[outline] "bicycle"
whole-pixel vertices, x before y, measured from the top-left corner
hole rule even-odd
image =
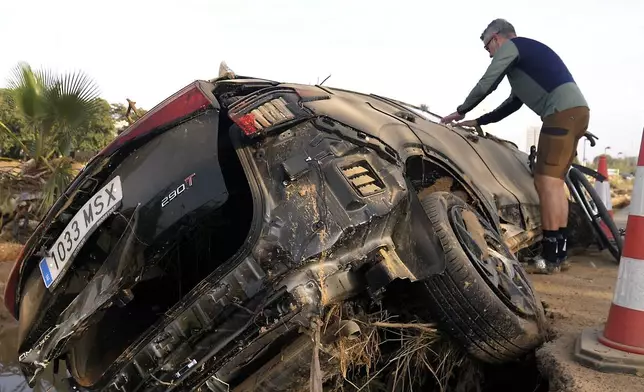
[[[599,196],[586,177],[587,176],[593,177],[597,181],[603,182],[608,180],[608,178],[594,170],[585,166],[573,163],[566,174],[564,180],[570,194],[574,200],[581,208],[587,220],[591,225],[595,236],[596,242],[600,250],[608,249],[618,264],[620,260],[623,246],[622,237],[624,233],[617,228],[604,203]],[[534,145],[530,147],[529,162],[529,166],[533,176],[536,161],[537,151]],[[596,145],[597,136],[589,132],[585,132],[584,137],[589,140],[591,148]],[[607,233],[601,225],[604,223],[610,234]]]

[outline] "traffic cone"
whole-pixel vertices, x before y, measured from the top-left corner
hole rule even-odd
[[[607,181],[595,181],[594,187],[598,194],[598,195],[602,200],[608,212],[611,219],[614,217],[612,207],[612,201],[610,185],[608,179],[608,175],[607,160],[605,155],[600,155],[598,163],[598,168],[597,172],[607,178]],[[614,238],[612,233],[604,222],[603,219],[600,223],[600,226],[606,235],[609,240],[613,240]]]
[[[618,277],[610,310],[603,332],[599,329],[587,329],[582,332],[575,347],[575,356],[580,363],[601,371],[627,373],[644,377],[644,240],[644,170],[644,131],[639,153],[638,164],[628,219],[624,247],[619,266]]]

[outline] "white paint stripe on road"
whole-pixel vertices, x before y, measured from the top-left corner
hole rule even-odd
[[[638,166],[636,170],[634,184],[634,188],[632,194],[630,208],[630,214],[633,215],[644,216],[644,166]]]
[[[622,257],[620,261],[617,283],[614,294],[613,303],[623,307],[644,312],[644,260],[640,260],[626,257]]]

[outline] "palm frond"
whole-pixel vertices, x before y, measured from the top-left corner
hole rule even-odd
[[[18,144],[23,150],[28,151],[28,148],[18,136],[1,121],[0,122],[0,130],[1,130]]]
[[[86,126],[98,106],[99,90],[97,86],[92,79],[82,72],[77,71],[75,72],[69,72],[58,76],[52,84],[48,86],[47,92],[48,116],[50,121],[63,132],[73,132],[76,128]]]
[[[28,122],[33,123],[39,118],[44,115],[44,101],[47,88],[42,79],[34,72],[29,64],[21,62],[14,68],[8,81],[8,86],[12,93],[14,101],[17,107],[22,113]]]

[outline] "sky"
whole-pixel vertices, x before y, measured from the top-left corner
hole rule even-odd
[[[180,0],[114,0],[108,1],[56,0],[1,0],[0,47],[0,86],[4,85],[13,67],[20,61],[59,71],[81,70],[94,77],[107,101],[126,103],[125,98],[136,100],[137,106],[149,109],[195,79],[209,79],[217,76],[219,64],[223,59],[238,74],[295,83],[315,83],[331,75],[325,85],[387,96],[415,104],[426,103],[433,112],[446,115],[454,111],[483,74],[490,60],[478,36],[492,19],[500,17],[509,20],[520,35],[540,40],[555,50],[567,64],[590,105],[591,115],[589,130],[599,137],[597,147],[586,149],[587,158],[603,153],[608,146],[611,154],[637,155],[644,125],[644,2],[633,0],[588,0],[584,2],[542,0],[530,3],[513,0],[409,1],[382,2],[355,0]],[[484,127],[486,131],[515,142],[525,150],[527,127],[541,125],[538,116],[525,106],[504,121]],[[509,82],[505,81],[466,118],[474,118],[497,107],[510,93]],[[584,150],[581,141],[578,150],[581,158]]]

